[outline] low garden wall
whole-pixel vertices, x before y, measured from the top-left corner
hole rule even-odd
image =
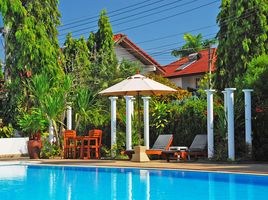
[[[27,147],[27,143],[29,140],[28,136],[23,138],[0,138],[0,157],[18,156],[27,155],[28,153]]]

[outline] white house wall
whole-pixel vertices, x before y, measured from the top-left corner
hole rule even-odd
[[[179,78],[169,78],[172,82],[176,84],[176,86],[181,87],[182,87],[182,78],[181,77]]]
[[[203,75],[195,75],[191,76],[179,77],[175,78],[171,78],[169,79],[179,87],[184,88],[182,89],[192,88],[196,89],[197,88],[197,84],[196,84],[198,79],[201,79],[205,76]]]
[[[0,157],[3,156],[11,156],[28,154],[27,145],[29,138],[27,137],[23,138],[0,138]]]
[[[124,48],[119,45],[115,47],[115,51],[117,58],[119,62],[122,62],[123,59],[130,61],[137,62],[140,64],[143,69],[142,72],[146,74],[149,73],[154,72],[156,71],[156,67],[152,65],[145,65],[138,59],[129,52]]]
[[[144,66],[143,63],[142,63],[135,57],[131,54],[124,48],[119,45],[115,47],[115,51],[117,58],[119,62],[122,62],[123,59],[131,61],[138,62],[143,66]]]

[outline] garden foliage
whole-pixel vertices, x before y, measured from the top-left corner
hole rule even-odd
[[[233,1],[229,0],[222,0],[221,10],[217,19],[220,29],[217,36],[219,43],[217,53],[217,64],[215,82],[216,89],[223,89],[227,87],[235,87],[235,78],[241,77],[245,74],[251,60],[262,54],[267,53],[268,49],[268,0],[237,0]]]

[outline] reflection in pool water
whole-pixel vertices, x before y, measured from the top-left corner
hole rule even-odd
[[[29,200],[38,199],[69,200],[98,199],[129,200],[134,199],[141,200],[168,199],[193,200],[197,199],[201,200],[205,199],[212,200],[228,199],[233,200],[242,200],[267,199],[268,183],[268,176],[247,175],[183,171],[171,170],[151,170],[139,169],[117,168],[61,167],[23,166],[0,166],[0,199],[7,200],[12,199],[25,199]],[[13,175],[7,178],[8,173]],[[24,175],[22,176],[22,170]]]

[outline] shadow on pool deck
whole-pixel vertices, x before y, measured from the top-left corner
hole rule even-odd
[[[168,163],[163,160],[153,160],[149,162],[144,163],[140,163],[128,161],[116,160],[94,160],[96,159],[88,160],[54,159],[40,159],[38,160],[27,160],[27,162],[32,163],[44,165],[55,165],[78,166],[97,166],[120,167],[127,167],[146,168],[169,169],[193,170],[209,171],[228,172],[242,173],[268,174],[268,163],[251,163],[245,164],[247,163],[239,164],[227,163],[193,162],[174,162]]]

